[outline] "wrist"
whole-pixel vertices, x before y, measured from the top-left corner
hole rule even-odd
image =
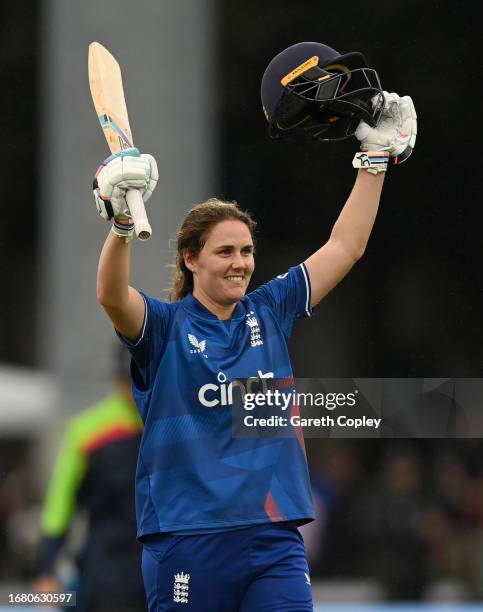
[[[369,150],[365,148],[361,151],[356,153],[352,161],[353,167],[364,170],[372,174],[377,174],[382,172],[386,172],[389,160],[389,152],[387,151]]]
[[[115,217],[111,228],[111,232],[120,238],[123,238],[126,243],[132,241],[134,234],[134,222],[130,219],[126,217]]]
[[[126,216],[116,216],[113,221],[121,225],[129,225],[133,224],[133,223],[132,219]]]

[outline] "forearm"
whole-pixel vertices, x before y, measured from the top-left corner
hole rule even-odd
[[[131,243],[127,242],[110,232],[109,232],[101,252],[98,268],[97,283],[97,297],[101,305],[111,307],[121,307],[128,303],[129,295],[129,283],[130,265]]]
[[[379,205],[385,173],[374,175],[369,173],[365,170],[359,170],[353,189],[334,226],[330,238],[340,244],[346,252],[352,255],[357,260],[363,255],[375,221]]]

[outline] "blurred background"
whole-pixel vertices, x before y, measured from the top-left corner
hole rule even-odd
[[[366,254],[350,274],[295,331],[291,348],[295,374],[299,377],[480,377],[483,363],[482,290],[480,267],[482,214],[479,178],[481,35],[478,16],[458,3],[406,0],[380,4],[237,0],[136,1],[19,0],[2,4],[1,38],[4,198],[0,242],[3,285],[0,314],[0,593],[31,583],[35,575],[41,504],[66,421],[113,389],[113,330],[96,301],[96,264],[108,227],[99,219],[90,194],[93,173],[108,153],[91,101],[87,75],[87,45],[95,39],[110,48],[121,64],[129,113],[136,145],[157,157],[161,182],[148,210],[154,233],[148,244],[135,243],[131,283],[152,295],[166,298],[176,229],[189,207],[213,195],[235,200],[254,213],[260,228],[254,286],[300,262],[325,242],[355,179],[351,161],[357,141],[301,147],[269,140],[258,89],[265,67],[275,54],[292,44],[307,40],[326,43],[341,53],[360,50],[378,72],[385,90],[412,95],[418,113],[419,131],[414,157],[387,177],[380,212]],[[318,517],[304,532],[310,556],[316,600],[322,602],[454,602],[479,604],[483,595],[483,446],[480,440],[311,440],[307,444]]]

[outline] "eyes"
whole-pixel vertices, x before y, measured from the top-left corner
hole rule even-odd
[[[215,251],[215,254],[227,257],[233,255],[236,250],[234,247],[229,246],[221,247]],[[244,247],[240,251],[243,256],[250,256],[254,254],[254,245],[248,245]]]

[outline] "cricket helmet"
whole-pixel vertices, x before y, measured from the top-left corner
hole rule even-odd
[[[368,67],[364,56],[357,51],[341,55],[329,46],[314,42],[302,42],[289,47],[274,57],[265,70],[261,85],[261,96],[264,113],[269,123],[269,133],[272,138],[283,138],[295,140],[310,139],[326,141],[341,140],[352,136],[361,120],[373,127],[378,124],[384,104],[384,98],[377,71]]]

